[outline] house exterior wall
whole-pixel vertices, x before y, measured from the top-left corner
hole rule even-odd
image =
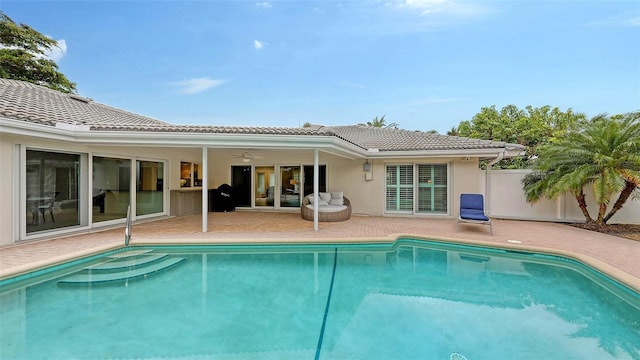
[[[482,193],[486,195],[488,213],[495,218],[553,221],[583,221],[583,217],[572,196],[565,196],[553,201],[544,199],[533,205],[526,203],[520,181],[529,171],[517,170],[482,171],[478,167],[478,159],[461,157],[406,159],[370,159],[371,172],[364,172],[364,160],[346,158],[319,150],[319,163],[327,167],[327,191],[341,191],[351,200],[353,214],[364,216],[393,216],[385,211],[386,165],[448,164],[448,214],[419,214],[415,216],[456,218],[460,193]],[[100,156],[139,160],[163,161],[165,165],[164,194],[165,214],[169,214],[172,190],[180,190],[180,162],[185,161],[202,165],[202,147],[111,146],[83,144],[66,141],[0,133],[0,183],[4,186],[0,186],[0,245],[11,244],[19,239],[19,230],[21,191],[18,176],[19,168],[17,146],[53,151],[83,153],[89,157]],[[314,161],[314,149],[258,150],[251,153],[260,156],[245,164],[238,156],[245,150],[237,149],[208,148],[208,182],[204,188],[213,189],[223,184],[231,182],[231,165],[271,166],[293,166],[312,165]],[[628,201],[624,208],[612,218],[611,223],[640,223],[640,201]],[[592,192],[587,190],[587,201],[595,211]],[[98,227],[102,224],[88,224],[84,228]],[[296,207],[280,209],[284,211],[297,211]],[[92,172],[85,168],[82,172],[91,177]]]
[[[12,156],[13,150],[11,141],[8,135],[0,132],[0,169],[2,169],[0,172],[0,195],[0,245],[13,243],[13,227],[15,212],[13,211],[14,195],[13,196],[15,185],[13,182],[14,164]]]
[[[83,153],[89,156],[100,156],[140,160],[164,161],[166,169],[166,179],[164,185],[164,201],[166,213],[169,214],[169,189],[180,189],[180,174],[179,169],[181,161],[202,162],[202,148],[166,148],[146,147],[100,146],[80,144],[72,142],[0,133],[0,167],[4,170],[0,172],[0,199],[0,245],[11,244],[18,240],[19,233],[18,220],[20,205],[20,185],[17,181],[17,174],[20,167],[16,160],[18,157],[16,144],[28,148],[57,152],[64,152]]]
[[[89,157],[100,156],[140,160],[164,161],[166,166],[164,188],[165,212],[169,213],[172,190],[180,190],[180,163],[184,161],[202,164],[202,148],[161,147],[88,145],[64,141],[4,134],[0,134],[0,164],[2,168],[12,170],[0,172],[0,180],[7,186],[0,187],[0,209],[3,215],[0,219],[0,245],[9,244],[18,240],[19,234],[18,219],[20,204],[18,177],[14,174],[21,168],[17,162],[17,143],[22,147],[52,151],[83,153]],[[343,191],[345,195],[351,199],[353,215],[378,216],[385,216],[385,200],[386,164],[449,164],[449,193],[448,214],[434,215],[440,217],[453,217],[458,204],[458,193],[463,192],[482,192],[480,177],[484,175],[477,168],[477,159],[449,158],[421,159],[387,159],[370,160],[371,168],[369,177],[363,169],[364,161],[360,159],[354,160],[319,151],[319,164],[327,166],[327,191]],[[242,149],[225,149],[209,148],[208,153],[208,183],[205,188],[214,189],[222,184],[231,182],[231,165],[273,166],[312,165],[314,161],[314,150],[309,149],[295,150],[268,150],[254,152],[261,157],[254,159],[249,163],[244,163],[237,155],[243,153]],[[297,208],[287,208],[283,211],[297,211]],[[97,226],[102,224],[89,224],[88,227]],[[85,168],[87,175],[92,173]]]
[[[351,201],[353,215],[381,216],[385,215],[385,206],[386,164],[449,164],[449,214],[436,216],[455,216],[458,202],[458,193],[463,192],[481,192],[479,176],[485,176],[478,168],[477,159],[468,160],[461,158],[403,159],[384,159],[370,160],[371,168],[370,181],[365,178],[366,174],[363,168],[365,161],[361,159],[353,160],[320,151],[319,156],[319,164],[327,166],[327,191],[342,191]],[[301,150],[270,152],[266,151],[256,152],[262,158],[253,160],[249,163],[244,163],[231,157],[233,153],[237,154],[242,152],[240,151],[209,149],[209,188],[215,188],[225,183],[229,184],[231,180],[230,169],[232,165],[276,166],[299,165],[312,165],[314,161],[314,150]]]

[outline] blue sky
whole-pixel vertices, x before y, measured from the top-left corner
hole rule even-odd
[[[500,1],[468,2],[444,0],[370,1],[76,1],[0,0],[0,9],[17,22],[25,23],[59,41],[62,48],[51,55],[70,80],[77,83],[79,94],[105,104],[173,123],[250,126],[300,126],[305,123],[340,125],[364,123],[382,115],[407,130],[435,130],[442,133],[471,118],[484,106],[554,106],[594,115],[604,112],[612,114],[640,110],[640,1]]]

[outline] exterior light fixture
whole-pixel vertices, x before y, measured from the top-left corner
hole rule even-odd
[[[367,172],[371,171],[371,165],[368,161],[368,159],[367,159],[363,167],[363,171]]]

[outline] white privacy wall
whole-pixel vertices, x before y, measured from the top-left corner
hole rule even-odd
[[[585,218],[578,207],[575,197],[568,193],[555,200],[550,200],[544,198],[533,204],[527,203],[521,181],[530,170],[493,170],[488,172],[485,185],[487,200],[487,206],[490,216],[497,218],[512,219],[570,222],[583,222]],[[640,224],[640,202],[629,199],[622,208],[607,222],[612,224],[619,223]],[[591,188],[586,188],[585,192],[588,209],[592,217],[596,219],[598,209]],[[612,199],[610,206],[615,202],[617,196]]]

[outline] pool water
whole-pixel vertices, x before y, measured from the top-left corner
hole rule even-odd
[[[0,359],[137,358],[226,359],[450,359],[454,353],[469,359],[640,359],[640,295],[593,270],[568,259],[415,240],[403,239],[393,244],[359,245],[258,246],[132,247],[33,274],[25,279],[11,279],[0,283]],[[109,276],[100,278],[105,261],[138,264],[147,256],[149,263],[122,270],[131,274],[157,263],[153,254],[175,260],[172,266],[131,279],[109,281]]]

